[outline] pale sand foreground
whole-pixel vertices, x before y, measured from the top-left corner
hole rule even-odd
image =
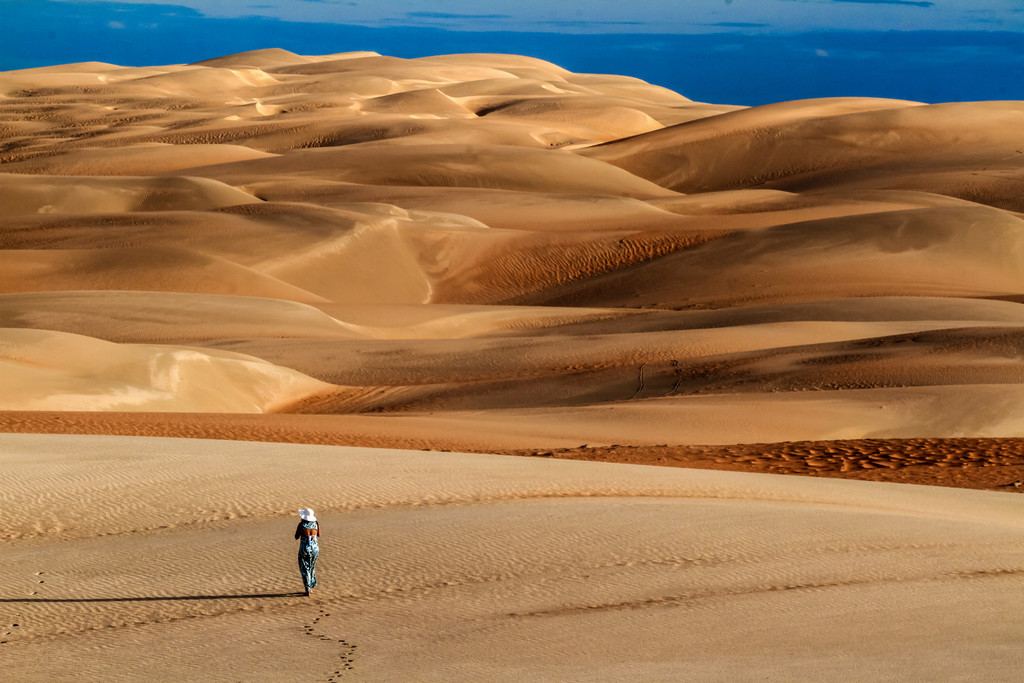
[[[444,680],[1012,680],[1019,676],[1019,644],[1024,632],[1024,498],[1005,494],[871,483],[475,455],[169,439],[8,435],[0,437],[0,641],[0,667],[11,680],[126,679],[439,681]],[[299,585],[294,559],[294,509],[305,502],[317,506],[323,522],[322,587],[311,599],[290,595]]]

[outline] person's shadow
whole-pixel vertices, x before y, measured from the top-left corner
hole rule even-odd
[[[270,599],[277,598],[302,597],[306,595],[302,590],[297,592],[206,595],[149,596],[130,597],[63,598],[37,597],[15,598],[0,598],[0,603],[95,603],[118,602],[149,602],[172,601],[209,600],[253,599]]]

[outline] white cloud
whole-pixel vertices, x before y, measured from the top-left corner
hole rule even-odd
[[[125,23],[118,21],[109,21],[107,24],[108,28],[117,30],[121,30],[126,28]]]
[[[817,57],[826,58],[830,56],[830,54],[827,50],[819,48],[815,50],[815,53]]]

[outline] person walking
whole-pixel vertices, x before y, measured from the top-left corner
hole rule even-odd
[[[309,508],[300,508],[298,512],[300,520],[295,532],[295,539],[299,540],[298,559],[299,568],[305,589],[306,596],[310,596],[310,591],[317,586],[316,565],[319,553],[318,539],[320,534],[319,524],[313,509]]]

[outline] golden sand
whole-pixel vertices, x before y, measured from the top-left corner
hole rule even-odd
[[[0,73],[0,433],[0,614],[0,671],[13,680],[705,680],[1014,680],[1019,660],[1024,460],[1024,102],[933,104],[863,98],[811,100],[748,108],[701,103],[630,77],[573,73],[543,60],[511,55],[455,55],[406,60],[366,52],[313,56],[263,49],[182,66],[126,67],[93,62]],[[323,588],[310,599],[298,596],[291,538],[295,508],[312,504],[324,520]]]

